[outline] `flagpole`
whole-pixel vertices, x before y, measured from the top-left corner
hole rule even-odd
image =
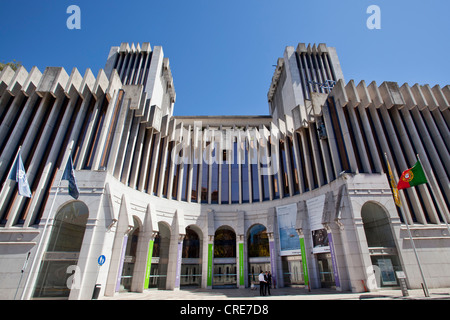
[[[408,220],[407,220],[402,207],[401,205],[397,205],[400,211],[402,217],[406,225],[407,229],[407,231],[409,235],[413,249],[418,265],[421,275],[423,282],[423,287],[424,293],[426,297],[429,297],[429,294],[428,289],[419,258],[414,242],[411,231],[410,230]],[[385,156],[387,163],[388,167],[390,168],[389,162],[388,159],[387,155],[385,152]],[[393,176],[389,178],[394,181],[395,184],[395,180],[393,174],[394,173],[389,173]]]
[[[426,282],[421,265],[420,261],[414,242],[411,231],[410,232],[409,224],[407,221],[404,213],[402,207],[399,207],[400,209],[401,214],[405,222],[407,229],[411,242],[418,265],[421,275],[423,282],[424,288],[423,286],[424,293],[426,297],[430,297],[429,296],[428,288]]]
[[[450,235],[450,227],[447,220],[446,215],[445,217],[445,212],[442,212],[442,217],[447,228],[449,232],[449,237]],[[430,181],[430,180],[427,175],[425,170],[423,170],[423,171],[428,182]],[[419,154],[416,154],[418,161],[421,162],[419,156]],[[433,180],[434,182],[434,179]]]
[[[47,233],[47,229],[51,216],[57,195],[58,194],[62,179],[60,179],[53,199],[51,207],[42,232],[42,236],[37,248],[35,254],[33,258],[32,263],[24,288],[23,292],[22,290],[21,300],[23,300],[25,295],[26,290],[30,280],[31,276],[33,273],[33,269],[35,268],[36,262],[38,260],[40,261],[41,259],[37,259],[37,257],[40,253],[41,248],[44,242],[46,242]]]
[[[35,267],[37,261],[42,259],[37,259],[38,255],[41,256],[40,253],[41,248],[44,242],[46,243],[48,225],[51,218],[56,199],[61,185],[63,175],[62,171],[61,176],[59,182],[57,186],[55,194],[44,226],[42,233],[41,240],[40,240],[32,261],[32,263],[23,291],[22,290],[21,300],[24,300],[25,295],[27,287],[28,286]],[[72,145],[71,143],[68,153],[70,155],[72,149]],[[63,161],[65,157],[67,159],[66,155],[63,159]],[[59,171],[59,167],[57,171]]]

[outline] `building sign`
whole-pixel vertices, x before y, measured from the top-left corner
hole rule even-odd
[[[299,239],[298,235],[295,228],[296,224],[297,210],[297,203],[279,207],[276,208],[278,225],[280,238],[280,256],[293,255],[300,255],[301,253]]]

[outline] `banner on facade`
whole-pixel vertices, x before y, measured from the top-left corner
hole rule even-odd
[[[297,212],[297,204],[296,203],[284,206],[276,207],[278,225],[280,238],[280,256],[291,255],[300,255],[301,253],[299,238],[295,228],[296,224]]]
[[[326,230],[323,226],[322,221],[326,195],[322,195],[308,200],[306,202],[310,224],[311,233],[313,246],[313,253],[319,253],[330,252],[330,249],[328,235]]]
[[[245,285],[244,266],[244,245],[243,243],[239,243],[239,285],[243,286]]]
[[[305,286],[309,287],[309,278],[307,264],[306,250],[305,247],[304,238],[302,237],[301,236],[300,241],[301,253],[302,259],[303,275]]]
[[[208,245],[208,261],[207,282],[207,286],[212,286],[212,274],[213,256],[213,244],[211,243],[209,244]]]
[[[145,278],[144,289],[146,289],[149,287],[150,281],[151,271],[151,267],[153,252],[154,240],[150,240],[149,243],[148,254],[147,261]]]

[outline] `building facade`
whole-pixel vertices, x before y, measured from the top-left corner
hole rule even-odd
[[[160,46],[122,44],[111,48],[105,67],[95,77],[89,68],[82,76],[76,68],[69,73],[62,68],[48,67],[45,71],[5,68],[0,75],[0,299],[91,299],[93,295],[112,296],[125,291],[143,292],[143,290],[228,287],[245,289],[255,285],[259,271],[272,271],[274,286],[332,287],[337,290],[359,292],[385,287],[399,287],[398,271],[402,271],[410,288],[450,286],[449,170],[444,163],[449,163],[450,87],[405,84],[345,81],[335,49],[324,44],[287,47],[278,62],[268,92],[269,116],[172,116],[176,97],[170,65]],[[389,164],[397,182],[403,171],[415,164],[418,154],[429,183],[400,191],[401,208],[395,204],[387,173]],[[32,194],[30,198],[18,194],[17,182],[8,178],[19,148]],[[69,193],[63,171],[71,158],[80,195],[76,200]]]

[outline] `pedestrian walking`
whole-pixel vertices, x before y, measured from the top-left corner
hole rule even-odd
[[[260,296],[265,296],[265,285],[266,281],[265,280],[263,271],[261,270],[260,274],[259,275],[260,291]]]

